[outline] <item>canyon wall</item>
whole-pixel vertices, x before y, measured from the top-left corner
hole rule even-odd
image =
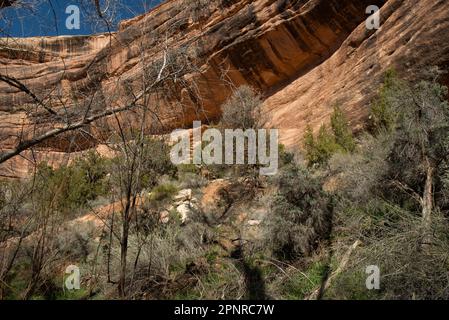
[[[382,82],[385,71],[391,68],[397,70],[400,76],[412,81],[419,78],[433,66],[437,66],[444,71],[449,72],[449,1],[435,0],[412,1],[408,0],[389,0],[381,9],[381,29],[371,31],[367,30],[364,23],[360,24],[347,38],[336,52],[322,64],[291,82],[265,99],[265,107],[271,118],[271,125],[282,129],[282,141],[287,145],[296,145],[303,135],[305,127],[309,124],[315,129],[327,122],[335,104],[339,104],[348,116],[354,129],[360,129],[369,113],[370,102],[374,99]],[[442,79],[445,84],[449,84],[447,73]]]
[[[125,104],[130,90],[137,93],[142,82],[142,70],[152,66],[160,66],[165,53],[181,56],[195,66],[180,75],[180,85],[175,84],[152,96],[149,102],[157,111],[163,126],[157,125],[148,133],[164,133],[179,127],[188,127],[194,118],[210,123],[219,120],[220,106],[237,86],[248,84],[260,91],[264,99],[264,110],[270,120],[270,126],[281,129],[281,141],[288,146],[299,146],[306,125],[310,123],[314,129],[327,121],[334,104],[339,103],[348,115],[355,129],[359,128],[368,114],[369,104],[382,80],[382,74],[389,68],[394,67],[403,75],[412,79],[426,66],[437,65],[447,69],[449,61],[449,2],[444,0],[226,0],[214,2],[208,9],[187,10],[183,0],[172,0],[164,3],[148,13],[122,23],[116,33],[89,36],[15,39],[0,39],[0,74],[20,80],[43,101],[49,102],[55,110],[68,114],[91,100],[95,101],[93,108],[101,110]],[[0,123],[1,149],[6,150],[12,148],[21,140],[58,125],[46,120],[46,115],[31,119],[29,109],[35,103],[30,95],[0,81]],[[97,147],[111,136],[102,130],[106,123],[102,122],[87,127],[90,137],[79,132],[59,137],[20,157],[16,157],[0,167],[3,176],[24,176],[31,167],[33,157],[52,159],[52,154],[57,163],[61,162],[61,155],[68,152],[78,152]],[[381,29],[368,31],[365,26],[366,9],[370,4],[381,7]],[[134,114],[129,113],[124,116],[132,126]],[[113,119],[107,125],[113,128]]]

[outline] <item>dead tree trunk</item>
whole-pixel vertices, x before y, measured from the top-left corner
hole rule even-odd
[[[434,169],[429,160],[426,158],[426,177],[424,189],[422,199],[422,216],[423,236],[422,245],[427,246],[431,244],[432,240],[431,228],[432,222],[433,198],[433,177]]]
[[[119,285],[119,294],[122,298],[126,296],[126,283],[127,261],[128,242],[129,236],[130,218],[131,196],[131,182],[128,187],[128,191],[124,213],[123,218],[122,231],[121,244],[120,242],[121,248],[120,270]]]

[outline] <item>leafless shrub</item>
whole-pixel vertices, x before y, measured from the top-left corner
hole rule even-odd
[[[326,298],[351,299],[446,299],[449,293],[449,275],[447,234],[449,230],[449,226],[445,217],[435,212],[432,227],[433,241],[432,246],[425,250],[421,246],[423,234],[422,226],[420,217],[396,206],[386,204],[380,205],[370,204],[375,207],[371,210],[348,210],[339,214],[339,219],[344,219],[346,225],[345,229],[337,228],[338,240],[333,246],[335,254],[334,258],[338,261],[349,244],[355,239],[360,239],[363,245],[354,251],[347,268],[336,280],[326,296]],[[377,265],[380,269],[380,290],[367,290],[365,284],[366,277],[365,268],[370,265]]]
[[[256,129],[261,128],[263,124],[262,120],[261,107],[262,101],[260,95],[255,90],[248,86],[242,86],[235,90],[233,94],[221,107],[222,113],[221,123],[224,128],[233,129]]]
[[[351,154],[337,153],[330,159],[329,166],[331,175],[336,178],[333,188],[346,197],[355,201],[363,202],[367,201],[380,186],[387,167],[386,160],[391,149],[392,139],[386,134],[380,135],[376,138],[369,135],[363,136],[360,140],[359,147],[359,151]]]
[[[319,242],[327,239],[331,230],[332,220],[332,205],[330,196],[322,190],[322,186],[319,179],[310,175],[306,170],[295,165],[289,165],[283,169],[278,182],[279,193],[273,197],[271,205],[271,213],[266,217],[265,243],[272,251],[274,255],[282,259],[289,260],[304,256],[308,256],[316,249]]]

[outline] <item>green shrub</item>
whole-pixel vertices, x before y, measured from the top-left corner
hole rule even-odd
[[[215,248],[214,248],[207,252],[205,256],[208,263],[211,264],[215,263],[220,254]]]
[[[316,166],[314,165],[321,166],[327,164],[332,155],[344,149],[336,142],[333,134],[327,130],[326,126],[322,125],[316,138],[313,135],[312,129],[309,126],[307,129],[304,138],[304,146],[306,154],[306,159],[309,167]]]
[[[361,265],[356,268],[352,268],[338,275],[333,282],[328,290],[325,292],[324,297],[325,299],[352,300],[366,300],[379,299],[383,296],[379,290],[368,290],[366,287],[366,279],[368,275],[365,271],[366,266]]]
[[[169,199],[176,194],[177,190],[176,186],[170,183],[165,183],[167,184],[161,184],[154,188],[151,192],[150,200],[157,201],[161,201],[167,199]]]
[[[385,73],[384,82],[379,92],[377,99],[373,102],[368,122],[368,127],[371,132],[376,134],[383,130],[390,131],[394,128],[397,117],[397,112],[393,106],[403,88],[403,83],[398,79],[395,71],[391,69]]]
[[[32,182],[34,187],[35,193],[34,192],[35,199],[47,207],[51,204],[53,208],[62,212],[66,212],[80,208],[86,205],[88,201],[93,200],[107,191],[105,180],[107,172],[107,161],[93,153],[89,153],[86,158],[77,160],[72,164],[54,169],[45,163],[39,164],[37,170],[35,178]]]
[[[326,270],[326,266],[320,262],[316,262],[311,265],[308,269],[302,272],[295,270],[289,273],[289,277],[282,284],[280,289],[279,287],[279,292],[283,299],[294,300],[303,300],[317,288],[319,288],[325,276]]]
[[[294,154],[290,152],[287,151],[285,146],[283,144],[279,144],[279,163],[280,167],[282,167],[293,163],[294,161]]]
[[[338,105],[336,105],[331,116],[331,130],[329,131],[324,124],[320,127],[317,137],[315,139],[311,126],[307,127],[304,137],[304,147],[306,155],[306,160],[309,167],[326,165],[334,154],[340,152],[353,152],[356,146],[352,131],[345,116]]]
[[[198,174],[200,173],[200,169],[197,165],[193,164],[181,164],[177,166],[178,173],[191,173]]]
[[[331,116],[331,127],[333,134],[335,138],[335,143],[339,145],[343,149],[348,152],[353,152],[355,149],[355,143],[352,131],[347,120],[345,116],[337,104],[334,108],[333,114]]]

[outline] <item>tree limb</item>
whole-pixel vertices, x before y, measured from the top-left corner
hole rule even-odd
[[[63,126],[49,131],[43,134],[28,140],[22,141],[12,150],[4,152],[0,154],[0,164],[18,155],[22,152],[47,140],[55,137],[63,133],[80,129],[89,124],[103,118],[132,109],[136,106],[138,101],[153,88],[160,83],[162,83],[167,77],[163,77],[163,73],[167,66],[167,53],[165,50],[164,55],[164,61],[157,78],[152,84],[139,94],[135,96],[134,100],[128,105],[107,110],[98,114],[87,117],[86,116],[81,120],[75,123],[67,124]]]

